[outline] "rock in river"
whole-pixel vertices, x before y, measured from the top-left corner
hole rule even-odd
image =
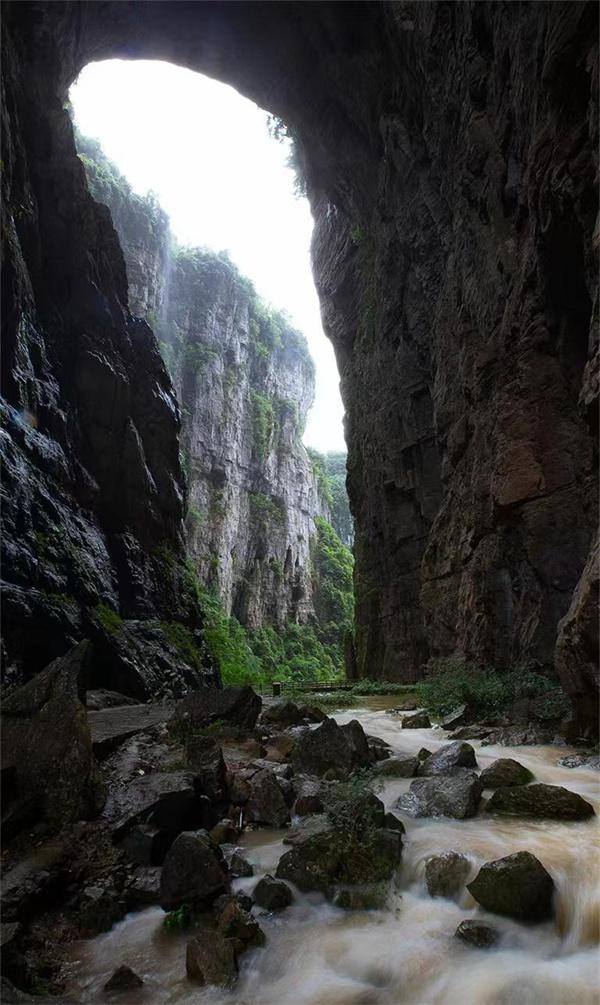
[[[270,911],[283,909],[289,906],[293,900],[292,892],[289,886],[284,882],[266,874],[258,883],[254,890],[252,895],[255,902],[260,906]]]
[[[347,774],[358,767],[367,765],[373,762],[373,755],[369,749],[367,738],[361,725],[355,720],[341,727],[332,719],[327,719],[314,730],[308,731],[300,737],[291,755],[291,761],[296,771],[322,776],[330,770],[343,774]]]
[[[465,770],[458,775],[450,776],[442,775],[429,778],[415,779],[411,784],[409,792],[402,795],[395,804],[398,809],[416,817],[435,817],[444,816],[459,819],[464,819],[475,815],[481,798],[482,786],[476,774]]]
[[[455,936],[464,942],[476,948],[486,949],[495,945],[499,939],[499,932],[493,927],[471,919],[465,919],[460,923],[455,932]]]
[[[544,867],[534,855],[525,850],[484,864],[475,878],[467,887],[477,902],[487,910],[523,921],[543,921],[551,918],[553,914],[553,902],[554,884],[551,877]]]
[[[431,728],[431,722],[427,713],[422,710],[410,715],[403,717],[401,724],[403,728],[426,729]]]
[[[419,774],[427,776],[440,775],[454,773],[458,768],[473,769],[477,767],[474,748],[469,743],[458,741],[445,745],[425,759],[420,767]]]
[[[186,903],[209,904],[220,894],[227,890],[229,883],[220,854],[205,831],[200,830],[196,832],[185,832],[179,835],[171,847],[165,859],[161,875],[160,902],[163,909],[168,911],[176,909]]]
[[[296,835],[291,850],[282,856],[277,867],[276,877],[290,881],[303,891],[320,891],[331,898],[337,885],[374,883],[391,878],[400,863],[402,850],[402,837],[400,833],[386,828],[379,828],[368,832],[368,837],[360,836],[351,837],[347,831],[333,827],[325,819],[316,824],[317,818],[313,817],[314,826],[307,828],[305,836],[301,833]]]
[[[229,987],[236,981],[238,970],[236,956],[232,940],[226,938],[218,932],[204,928],[188,943],[186,953],[186,969],[188,977],[193,981],[205,985],[213,985],[219,987]]]
[[[530,770],[512,758],[500,758],[481,772],[480,779],[484,787],[490,789],[520,786],[529,783],[534,777]]]
[[[466,856],[454,851],[449,851],[444,854],[433,856],[427,860],[425,868],[425,879],[428,891],[431,897],[453,898],[462,890],[470,871],[470,863]]]
[[[501,788],[496,790],[487,804],[486,810],[500,815],[571,821],[588,819],[594,815],[594,807],[579,795],[563,787],[539,783],[515,788]]]

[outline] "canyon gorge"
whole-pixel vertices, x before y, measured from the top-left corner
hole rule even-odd
[[[188,1001],[222,1002],[226,987],[233,1001],[394,1005],[530,1001],[536,1005],[595,1002],[598,893],[589,879],[597,862],[598,760],[598,7],[590,1],[510,4],[499,2],[271,2],[7,0],[2,8],[2,658],[3,996],[7,1001],[77,1000]],[[166,61],[222,81],[272,114],[292,138],[295,167],[314,219],[311,256],[324,330],[336,351],[349,453],[320,457],[301,442],[315,378],[305,339],[284,314],[266,305],[225,253],[178,246],[156,198],[137,196],[95,142],[74,131],[68,90],[85,65],[107,59]],[[252,690],[284,682],[283,702]],[[347,689],[313,695],[314,680]]]

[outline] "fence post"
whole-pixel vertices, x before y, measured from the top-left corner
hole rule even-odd
[[[275,697],[279,697],[281,694],[281,683],[277,682],[273,682],[272,687],[272,696]]]

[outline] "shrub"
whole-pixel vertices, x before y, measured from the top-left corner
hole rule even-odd
[[[444,716],[461,704],[468,703],[481,716],[496,716],[508,710],[516,699],[524,697],[534,698],[556,688],[556,684],[542,675],[523,668],[504,673],[477,665],[459,657],[451,657],[437,662],[433,669],[432,675],[417,683],[416,690],[419,701],[434,715]]]
[[[118,612],[104,604],[100,603],[94,609],[94,613],[97,619],[105,630],[109,633],[115,635],[120,631],[122,624],[122,619]]]

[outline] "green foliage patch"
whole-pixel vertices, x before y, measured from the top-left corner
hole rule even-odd
[[[419,702],[434,715],[441,716],[448,714],[455,708],[466,703],[472,706],[478,715],[494,717],[509,710],[513,702],[520,698],[536,698],[556,689],[556,683],[541,674],[525,669],[504,673],[475,664],[457,656],[437,661],[430,676],[416,683],[415,689]]]
[[[105,630],[109,633],[115,635],[119,632],[122,626],[122,619],[118,612],[104,604],[100,603],[94,609],[94,613],[97,619]]]

